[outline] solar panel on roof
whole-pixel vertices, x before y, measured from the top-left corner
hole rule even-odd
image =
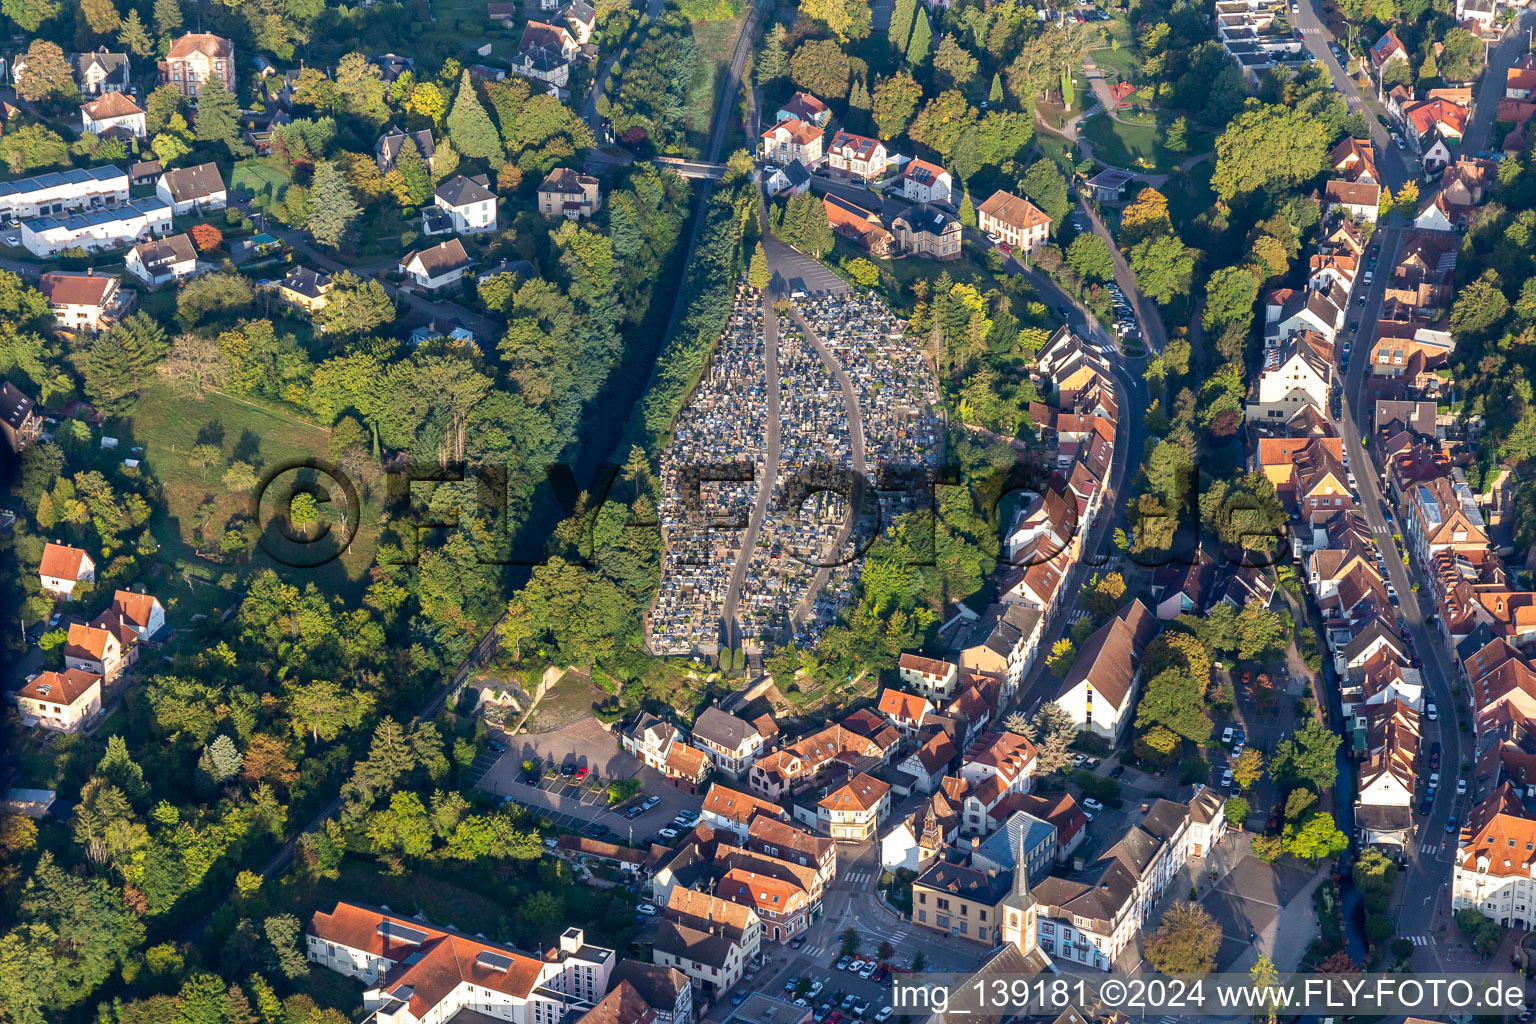
[[[490,969],[505,972],[509,971],[514,963],[513,959],[505,955],[487,950],[480,953],[476,958],[476,964]]]
[[[386,919],[380,922],[376,930],[376,934],[410,944],[420,944],[426,941],[430,935],[425,931],[412,927],[401,922]]]

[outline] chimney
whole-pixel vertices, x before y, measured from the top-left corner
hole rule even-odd
[[[971,839],[971,848],[973,853],[978,850],[981,842],[980,836],[973,836]]]

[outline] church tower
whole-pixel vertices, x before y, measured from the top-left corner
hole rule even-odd
[[[1029,870],[1026,858],[1025,844],[1028,828],[1020,824],[1012,890],[1002,902],[1003,910],[1002,938],[1005,943],[1012,943],[1024,956],[1032,953],[1037,946],[1036,903],[1030,892],[1029,883]]]

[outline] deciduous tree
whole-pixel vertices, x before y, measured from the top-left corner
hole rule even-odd
[[[1213,970],[1222,939],[1222,930],[1210,914],[1197,904],[1179,900],[1168,908],[1156,933],[1146,940],[1145,951],[1148,961],[1160,972],[1167,974],[1204,974]]]

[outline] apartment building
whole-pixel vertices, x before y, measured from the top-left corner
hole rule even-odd
[[[983,233],[994,238],[1015,253],[1026,252],[1047,241],[1051,219],[1028,200],[999,189],[977,209],[978,226]]]
[[[48,302],[58,325],[68,331],[94,333],[107,328],[131,305],[131,292],[123,293],[120,288],[120,277],[112,274],[97,275],[92,272],[74,272],[56,271],[43,274],[38,288]]]
[[[72,248],[99,251],[123,248],[141,240],[170,232],[172,223],[172,211],[169,205],[154,197],[126,201],[120,206],[88,210],[66,215],[40,217],[21,222],[21,241],[24,248],[38,257],[50,257]]]
[[[1453,910],[1475,909],[1502,926],[1529,929],[1536,925],[1536,816],[1528,810],[1515,787],[1506,782],[1472,810],[1458,837],[1451,893]]]
[[[849,842],[861,842],[872,838],[891,809],[890,785],[870,775],[861,773],[830,792],[816,804],[819,826],[836,841]]]
[[[237,83],[234,45],[230,40],[208,33],[191,33],[176,39],[172,44],[164,60],[158,62],[160,84],[173,84],[184,96],[196,99],[209,81],[218,80],[228,92],[235,93]]]
[[[708,756],[717,771],[734,779],[739,779],[761,758],[770,752],[778,739],[779,731],[771,716],[765,714],[750,722],[712,706],[703,711],[694,722],[691,742]]]
[[[113,166],[56,171],[8,182],[0,182],[0,216],[14,220],[57,215],[73,210],[116,206],[127,202],[130,197],[130,181],[127,172]]]
[[[26,683],[15,695],[23,726],[68,733],[77,731],[100,712],[102,704],[102,678],[99,674],[76,668],[67,668],[62,672],[48,671],[40,673]]]
[[[1013,891],[1013,873],[974,867],[942,858],[929,867],[912,884],[912,924],[920,929],[947,935],[974,943],[985,949],[991,949],[1001,941],[1004,901]]]

